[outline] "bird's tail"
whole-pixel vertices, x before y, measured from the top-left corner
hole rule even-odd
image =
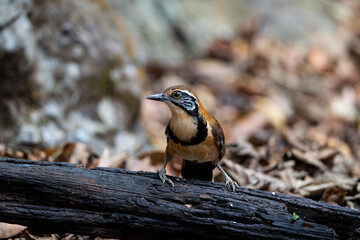
[[[197,162],[187,160],[183,160],[181,174],[184,179],[195,179],[208,181],[212,181],[213,179],[213,170],[215,166],[214,166],[212,162],[197,163]]]

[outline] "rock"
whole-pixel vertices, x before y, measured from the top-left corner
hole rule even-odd
[[[116,102],[109,98],[103,98],[99,103],[97,106],[97,111],[98,115],[104,124],[110,129],[114,130],[123,128],[124,125],[125,127],[126,117],[127,111],[121,103],[122,102]]]
[[[119,132],[115,138],[114,137],[115,147],[116,151],[119,153],[125,152],[133,154],[140,146],[141,141],[139,141],[138,137],[133,133],[126,131],[122,131],[124,132]]]

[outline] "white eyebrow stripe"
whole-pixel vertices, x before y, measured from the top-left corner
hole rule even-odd
[[[192,93],[187,90],[180,90],[178,91],[184,92],[193,97],[196,99],[197,99]]]

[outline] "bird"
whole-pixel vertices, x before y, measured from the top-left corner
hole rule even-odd
[[[225,138],[224,133],[219,123],[214,117],[207,113],[195,92],[186,86],[180,85],[168,87],[163,93],[147,96],[146,98],[151,100],[163,102],[168,106],[171,112],[171,117],[165,131],[167,141],[167,145],[165,150],[163,167],[158,170],[158,174],[163,183],[167,182],[174,188],[172,180],[167,177],[165,168],[168,162],[176,156],[180,156],[183,160],[181,175],[183,179],[196,179],[208,181],[213,181],[213,170],[216,166],[225,177],[226,181],[225,186],[230,186],[233,192],[238,185],[237,182],[233,181],[220,165],[220,161],[223,157],[225,153]]]

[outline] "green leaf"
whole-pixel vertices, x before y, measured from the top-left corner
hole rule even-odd
[[[294,211],[291,219],[291,222],[295,221],[299,219],[299,215],[297,215]]]

